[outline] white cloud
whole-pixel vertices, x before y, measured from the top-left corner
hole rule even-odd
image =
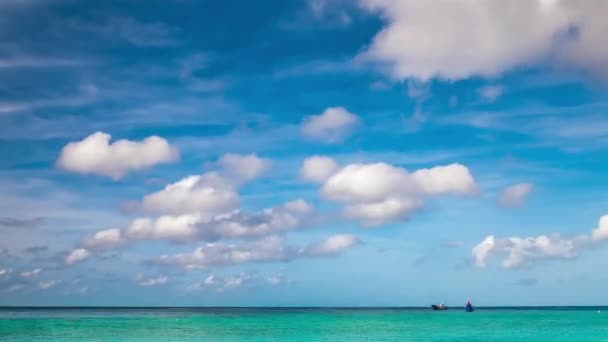
[[[474,179],[467,168],[460,164],[453,164],[426,169],[421,169],[411,173],[404,169],[384,163],[374,163],[372,164],[349,164],[334,174],[322,184],[321,193],[325,198],[340,202],[345,204],[345,214],[349,217],[359,219],[370,225],[377,225],[397,219],[406,219],[414,212],[421,208],[426,197],[450,193],[469,195],[477,193],[478,189]]]
[[[196,249],[193,253],[187,254],[178,254],[173,256],[163,255],[157,259],[159,263],[164,264],[181,266],[187,269],[192,269],[205,268],[255,262],[267,262],[285,260],[287,256],[283,239],[277,236],[270,236],[254,242],[240,245],[229,245],[218,243],[210,243]]]
[[[37,268],[30,271],[25,271],[20,273],[21,276],[25,278],[33,278],[37,277],[42,270],[43,269]]]
[[[546,60],[550,57],[579,66],[605,72],[608,55],[608,37],[604,34],[608,28],[603,14],[608,10],[608,4],[603,1],[586,1],[544,0],[507,2],[500,0],[477,1],[459,0],[422,1],[418,0],[361,0],[362,7],[370,11],[380,13],[387,24],[374,38],[364,57],[383,63],[388,73],[395,78],[415,78],[426,80],[436,77],[451,79],[460,79],[472,76],[492,76],[510,69]]]
[[[496,239],[494,235],[488,236],[481,242],[472,249],[472,253],[474,258],[475,264],[478,267],[486,267],[486,260],[490,254],[496,247]]]
[[[413,177],[426,194],[432,195],[446,193],[454,193],[464,195],[478,193],[478,188],[474,179],[466,166],[454,163],[446,166],[438,166],[431,168],[418,170],[413,173]]]
[[[484,100],[491,103],[496,101],[502,94],[503,93],[503,89],[501,86],[491,85],[490,86],[486,86],[479,89],[479,94],[482,98]]]
[[[135,240],[164,240],[184,242],[195,238],[198,232],[197,225],[200,221],[200,215],[191,214],[177,216],[162,216],[155,219],[145,218],[139,218],[134,220],[125,231],[125,235],[128,239]]]
[[[43,282],[39,282],[38,286],[40,287],[38,288],[45,290],[53,287],[61,283],[63,281],[59,280],[49,280],[51,281]]]
[[[352,235],[346,234],[340,234],[331,236],[324,240],[320,242],[314,243],[308,246],[302,250],[303,254],[316,257],[336,255],[341,253],[348,249],[362,242],[358,238]]]
[[[519,266],[525,263],[540,259],[552,258],[557,259],[569,259],[575,257],[579,243],[585,242],[587,239],[569,239],[563,238],[558,234],[550,236],[544,235],[524,238],[514,237],[503,239],[497,239],[493,236],[489,236],[473,249],[473,256],[478,267],[484,267],[486,264],[486,259],[493,254],[499,254],[504,255],[502,266],[506,268],[511,268]]]
[[[78,248],[72,251],[65,259],[66,264],[73,264],[88,258],[95,252],[100,252],[120,247],[130,242],[146,240],[160,240],[183,243],[195,241],[214,241],[225,239],[257,238],[285,233],[302,227],[307,223],[313,208],[305,201],[300,198],[277,207],[265,209],[256,213],[248,213],[236,210],[209,218],[199,214],[189,214],[173,216],[166,215],[155,218],[136,218],[125,230],[114,229],[102,230],[83,240]]]
[[[218,160],[218,164],[230,178],[239,181],[250,181],[258,177],[269,169],[271,164],[269,160],[261,158],[254,154],[242,155],[229,153],[224,155]]]
[[[136,280],[138,285],[144,287],[154,286],[163,285],[167,283],[169,279],[167,276],[161,276],[154,278],[143,278],[140,276],[142,275],[138,276]]]
[[[120,140],[110,143],[111,135],[101,132],[96,132],[82,140],[68,143],[62,150],[57,162],[58,167],[73,172],[87,174],[94,174],[108,176],[116,180],[121,178],[131,171],[148,168],[157,164],[173,162],[179,159],[179,152],[164,139],[156,136],[149,137],[139,142],[126,140]]]
[[[498,255],[503,257],[502,266],[505,268],[512,268],[520,266],[524,264],[543,259],[570,259],[578,256],[578,253],[591,245],[599,242],[608,239],[608,215],[603,215],[598,222],[598,227],[592,231],[590,235],[583,234],[569,238],[563,237],[559,234],[545,235],[524,238],[514,237],[499,239],[492,235],[486,237],[485,239],[472,249],[472,254],[476,266],[481,268],[485,267],[487,263],[487,259],[493,255]]]
[[[510,186],[504,189],[500,196],[499,200],[499,204],[504,207],[518,207],[522,205],[524,200],[533,190],[533,185],[529,183],[519,183]]]
[[[313,182],[320,183],[324,181],[328,178],[337,170],[338,166],[336,162],[332,159],[328,157],[324,156],[313,156],[304,160],[303,164],[300,170],[300,177],[305,180]]]
[[[312,243],[302,248],[286,245],[284,239],[278,236],[268,236],[256,241],[243,243],[239,245],[218,243],[210,243],[198,248],[192,253],[159,256],[155,261],[160,264],[176,266],[187,269],[203,269],[249,263],[264,263],[281,261],[286,262],[299,258],[314,257],[325,257],[332,256],[342,253],[361,242],[355,237],[350,235],[334,235],[323,241]]]
[[[206,216],[211,216],[234,210],[238,206],[239,196],[231,182],[215,172],[211,172],[200,175],[189,176],[177,182],[168,185],[162,190],[144,197],[141,206],[146,211],[163,214],[180,214],[199,213]]]
[[[360,122],[359,118],[354,114],[342,107],[330,107],[320,114],[307,117],[302,124],[302,133],[307,137],[311,139],[332,143],[340,142],[350,135],[354,129]]]
[[[6,276],[12,272],[12,270],[11,269],[3,268],[5,269],[0,269],[0,277]]]
[[[78,248],[73,250],[65,257],[64,262],[69,265],[72,265],[78,263],[87,259],[90,257],[91,253],[90,251],[84,248]]]
[[[141,218],[134,220],[125,232],[125,236],[132,240],[168,240],[182,242],[198,240],[212,241],[225,238],[249,238],[282,233],[299,228],[305,223],[305,219],[314,209],[306,202],[300,199],[283,204],[278,207],[265,209],[257,213],[252,214],[236,210],[214,216],[210,218],[204,215],[196,214],[189,214],[177,216],[162,216],[155,219]]]
[[[98,231],[92,236],[86,239],[82,242],[82,246],[90,250],[102,250],[113,249],[122,245],[125,241],[122,235],[122,233],[119,229],[113,228],[115,229],[110,229]]]
[[[608,215],[603,215],[600,219],[598,223],[598,227],[592,231],[592,238],[594,241],[607,240],[608,240]]]

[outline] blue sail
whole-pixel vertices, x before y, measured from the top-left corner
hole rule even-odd
[[[465,311],[468,312],[473,312],[474,310],[473,306],[471,305],[470,300],[467,300],[467,303],[465,307]]]

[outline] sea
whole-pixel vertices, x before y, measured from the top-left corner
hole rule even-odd
[[[445,311],[435,311],[425,308],[16,308],[0,308],[0,341],[190,341],[444,341],[608,341],[608,307],[541,307],[477,308],[475,312],[467,313],[461,308],[451,308]]]

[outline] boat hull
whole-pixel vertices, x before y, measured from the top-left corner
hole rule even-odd
[[[447,310],[447,307],[444,305],[431,305],[432,309],[435,310],[439,310],[437,311],[443,310]]]

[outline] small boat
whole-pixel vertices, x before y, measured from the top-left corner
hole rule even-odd
[[[442,301],[439,305],[435,304],[431,305],[432,309],[435,310],[447,310],[447,306],[444,305]]]
[[[470,304],[470,300],[471,299],[467,298],[467,303],[465,307],[465,312],[473,312],[474,310],[474,309],[471,303]]]

